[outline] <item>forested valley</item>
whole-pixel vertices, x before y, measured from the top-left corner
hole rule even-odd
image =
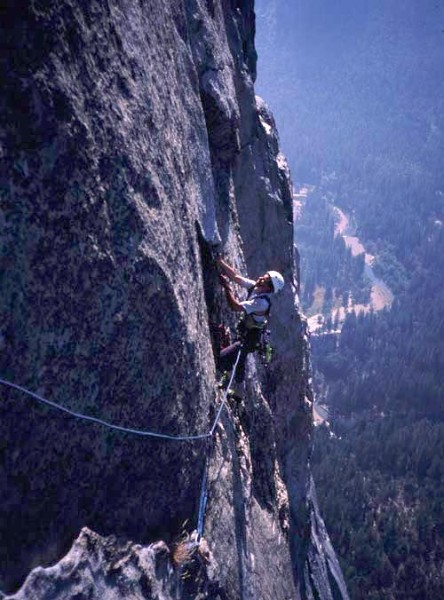
[[[299,0],[291,6],[280,0],[258,0],[259,89],[274,111],[296,185],[309,184],[313,190],[301,204],[294,234],[301,254],[302,287],[301,298],[305,311],[322,312],[327,319],[323,333],[311,336],[315,393],[328,407],[330,424],[317,427],[312,462],[320,505],[353,600],[443,600],[444,591],[444,172],[442,168],[444,140],[444,8],[434,1],[393,3],[343,0],[338,7],[322,1]],[[334,306],[346,306],[350,294],[356,302],[368,302],[369,284],[364,275],[363,257],[353,257],[335,230],[334,205],[349,215],[367,251],[375,256],[373,271],[392,289],[395,298],[390,308],[358,314],[349,310],[339,334],[330,314]]]

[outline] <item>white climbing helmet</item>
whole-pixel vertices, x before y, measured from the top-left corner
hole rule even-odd
[[[268,276],[269,274],[272,284],[274,293],[276,293],[282,290],[285,284],[283,276],[278,272],[276,271],[268,271]]]

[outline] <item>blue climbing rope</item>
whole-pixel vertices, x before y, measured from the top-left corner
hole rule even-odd
[[[120,432],[149,437],[178,441],[187,441],[207,439],[212,438],[227,400],[228,392],[232,384],[237,368],[242,350],[239,350],[231,375],[228,385],[224,391],[223,397],[212,426],[209,432],[202,434],[183,436],[182,435],[176,436],[144,430],[129,428],[113,424],[101,419],[79,413],[65,407],[47,399],[21,386],[4,379],[0,379],[0,384],[17,390],[26,394],[41,403],[56,409],[69,415],[82,420],[95,423]],[[199,540],[203,534],[204,520],[208,496],[209,451],[207,451],[205,462],[204,475],[202,480],[199,504],[198,524],[197,528],[198,538]]]
[[[208,450],[205,460],[204,472],[201,485],[201,490],[199,504],[199,508],[197,524],[197,540],[199,541],[203,534],[204,526],[204,521],[208,496],[208,484],[209,462],[209,452]]]
[[[146,430],[142,430],[124,427],[110,423],[102,419],[82,414],[74,411],[47,399],[21,386],[6,380],[0,378],[0,384],[20,391],[33,398],[39,402],[44,404],[82,420],[95,423],[120,432],[132,434],[140,436],[151,437],[170,440],[181,441],[188,441],[205,439],[211,437],[214,433],[216,427],[223,407],[226,401],[226,393],[222,402],[210,431],[206,433],[186,436],[164,434]],[[237,366],[238,359],[235,364],[228,388],[231,386],[235,371]],[[239,360],[240,352],[237,356]]]
[[[199,507],[197,531],[197,538],[199,541],[203,534],[204,526],[204,521],[208,496],[209,461],[209,449],[206,455],[204,471],[202,480]],[[209,437],[213,436],[222,411],[226,403],[229,390],[232,384],[237,368],[241,353],[241,349],[240,349],[233,367],[230,380],[224,392],[223,397],[212,428],[211,428]]]
[[[222,401],[218,410],[215,420],[211,429],[209,433],[209,438],[213,435],[219,420],[222,410],[226,403],[228,393],[232,385],[237,368],[240,359],[242,348],[238,352],[233,368],[229,382],[225,390]]]
[[[16,389],[26,394],[40,402],[74,417],[82,420],[92,422],[120,432],[132,434],[140,436],[145,436],[171,440],[186,441],[204,439],[210,437],[211,433],[186,436],[177,436],[149,431],[134,429],[113,424],[98,418],[86,415],[76,412],[56,403],[46,399],[39,395],[23,387],[0,378],[0,384]]]

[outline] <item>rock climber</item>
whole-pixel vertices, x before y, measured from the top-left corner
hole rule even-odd
[[[241,399],[245,373],[245,366],[247,355],[258,350],[262,335],[266,327],[271,306],[271,295],[280,292],[284,286],[283,276],[278,271],[269,271],[255,281],[244,277],[239,274],[221,258],[216,261],[220,269],[219,279],[225,290],[227,301],[232,310],[243,313],[242,317],[237,326],[237,337],[236,341],[222,350],[220,354],[220,365],[222,370],[229,371],[233,368],[239,352],[241,352],[235,376],[236,387],[230,391],[232,396]],[[247,299],[242,301],[235,296],[230,285],[231,280],[247,290]]]

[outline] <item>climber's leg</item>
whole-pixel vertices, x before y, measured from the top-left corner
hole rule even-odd
[[[231,371],[234,366],[238,353],[241,347],[241,341],[237,341],[224,348],[221,352],[219,356],[219,366],[220,370],[227,371]]]

